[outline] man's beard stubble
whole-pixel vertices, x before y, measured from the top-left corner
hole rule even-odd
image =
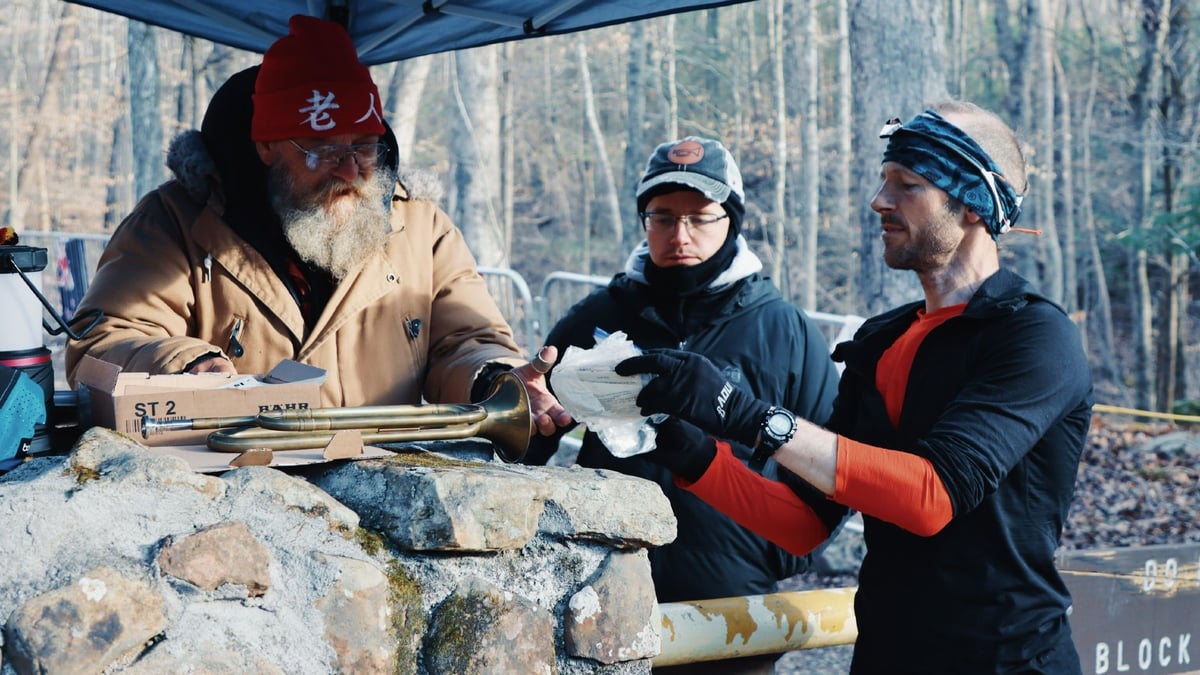
[[[881,216],[881,223],[890,223],[904,226],[909,238],[907,242],[892,248],[885,248],[884,253],[885,264],[892,269],[900,270],[923,271],[937,268],[947,263],[954,254],[962,239],[962,227],[958,221],[958,216],[961,212],[948,203],[945,209],[934,213],[928,220],[915,229],[897,214],[885,214]]]
[[[268,168],[268,190],[273,209],[279,217],[287,240],[303,260],[328,272],[339,282],[373,253],[384,248],[389,228],[389,214],[385,204],[385,195],[390,195],[390,181],[385,170],[377,169],[370,179],[348,184],[331,178],[317,188],[316,193],[300,195],[285,168],[279,163]]]

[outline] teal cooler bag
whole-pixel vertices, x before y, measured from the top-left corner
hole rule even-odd
[[[0,470],[10,469],[14,459],[28,449],[35,435],[35,428],[46,423],[47,415],[44,392],[26,372],[0,365]]]

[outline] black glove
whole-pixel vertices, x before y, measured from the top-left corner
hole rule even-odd
[[[668,417],[662,422],[656,425],[656,448],[645,455],[647,459],[669,470],[673,473],[691,482],[697,481],[708,469],[716,455],[717,449],[713,438],[697,427],[674,417]]]
[[[644,386],[635,401],[644,416],[661,413],[678,416],[716,436],[754,447],[762,424],[770,405],[734,385],[703,355],[674,349],[654,349],[616,364],[615,373],[624,376],[649,373],[658,375]]]

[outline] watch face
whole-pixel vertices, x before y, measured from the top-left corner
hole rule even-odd
[[[794,423],[790,415],[780,412],[774,412],[767,420],[766,425],[769,431],[774,435],[780,437],[785,437],[793,430]]]

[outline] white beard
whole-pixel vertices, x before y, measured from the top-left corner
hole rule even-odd
[[[385,247],[389,229],[389,215],[384,200],[391,183],[385,171],[377,170],[369,181],[358,181],[353,187],[353,194],[346,193],[344,184],[324,186],[319,193],[306,198],[296,195],[294,187],[280,164],[268,170],[272,206],[281,220],[286,238],[303,260],[328,272],[339,282],[374,253]]]

